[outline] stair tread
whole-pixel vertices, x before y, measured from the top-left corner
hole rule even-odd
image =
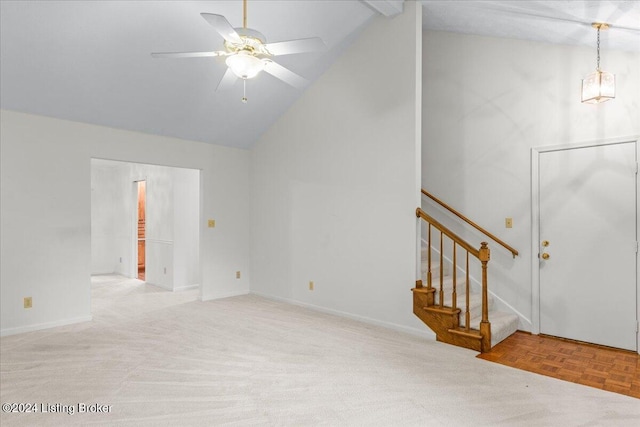
[[[428,289],[429,288],[422,286],[424,287],[418,288],[412,288],[411,290],[415,292],[426,293],[431,293],[435,292],[435,290],[434,288]]]
[[[469,296],[469,309],[472,319],[481,315],[482,299],[481,294],[471,293]],[[462,314],[464,314],[466,307],[466,294],[457,294],[456,303],[457,308],[461,309]],[[446,294],[443,302],[443,306],[448,307],[452,307],[452,301],[451,294]],[[493,310],[494,302],[490,295],[488,299],[489,307],[489,311]],[[439,306],[439,298],[437,290],[434,299],[435,305]]]
[[[451,289],[453,286],[453,277],[449,275],[445,275],[443,278],[443,289]],[[457,288],[461,290],[465,288],[466,278],[464,275],[458,275],[456,278],[456,282]],[[440,286],[440,280],[439,275],[432,275],[432,287],[439,288]]]
[[[435,306],[426,306],[422,308],[426,311],[433,312],[445,314],[450,314],[452,315],[458,313],[458,314],[462,311],[458,308],[455,309],[455,310],[451,307],[446,307],[448,306],[441,307],[437,305],[433,305]]]
[[[471,329],[467,330],[463,327],[459,327],[457,328],[449,329],[449,332],[452,333],[457,334],[476,339],[482,339],[482,335],[479,330]]]
[[[489,310],[489,320],[491,324],[491,341],[493,346],[505,339],[518,330],[519,322],[518,316],[514,314],[495,310]],[[479,329],[479,325],[481,320],[481,315],[470,320],[470,327],[472,328]]]

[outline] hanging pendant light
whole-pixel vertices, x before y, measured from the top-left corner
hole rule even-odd
[[[592,27],[597,29],[597,66],[596,71],[586,76],[582,81],[582,89],[581,102],[593,104],[605,102],[615,98],[615,74],[600,70],[600,31],[608,29],[609,25],[605,23],[593,23]]]

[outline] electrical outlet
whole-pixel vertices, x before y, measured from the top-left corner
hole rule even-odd
[[[241,271],[236,271],[236,279],[240,279],[241,277]]]
[[[505,218],[505,227],[508,228],[512,228],[513,226],[513,219],[509,217],[510,218]]]
[[[210,228],[214,228],[215,226],[215,220],[213,219],[209,219],[208,222],[208,227]]]
[[[311,281],[309,283],[309,290],[312,291],[314,290],[314,283],[315,282]]]
[[[32,308],[32,297],[24,297],[23,301],[24,307],[25,309]]]
[[[122,263],[122,257],[120,257],[119,260],[120,263]]]
[[[165,266],[164,268],[164,274],[168,273],[167,272],[167,268]]]

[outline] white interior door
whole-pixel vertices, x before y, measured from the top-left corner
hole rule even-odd
[[[539,154],[539,201],[540,259],[539,263],[540,333],[637,351],[636,334],[636,288],[636,142],[623,143],[543,152]]]

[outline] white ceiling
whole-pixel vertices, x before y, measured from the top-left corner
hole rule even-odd
[[[519,1],[515,0],[485,1],[461,1],[423,0],[423,27],[427,29],[499,37],[533,40],[548,43],[591,46],[595,48],[596,32],[590,25],[594,22],[605,22],[612,25],[608,31],[601,33],[602,49],[622,50],[640,52],[640,0],[617,1],[569,0]]]
[[[241,104],[242,86],[241,81],[229,92],[215,92],[216,86],[226,69],[221,58],[171,59],[152,59],[150,53],[156,51],[179,51],[220,50],[223,40],[199,14],[205,12],[225,15],[233,26],[242,26],[241,1],[1,1],[0,5],[0,104],[2,108],[137,131],[244,148],[250,147],[302,93],[265,73],[247,83],[249,103]],[[436,1],[424,0],[423,28],[502,37],[530,39],[544,42],[595,46],[595,34],[588,24],[597,20],[608,21],[615,26],[603,36],[603,48],[640,51],[640,1]],[[318,36],[329,46],[327,52],[279,57],[278,62],[312,81],[324,72],[376,13],[371,7],[357,0],[249,0],[248,26],[262,32],[270,42]]]

